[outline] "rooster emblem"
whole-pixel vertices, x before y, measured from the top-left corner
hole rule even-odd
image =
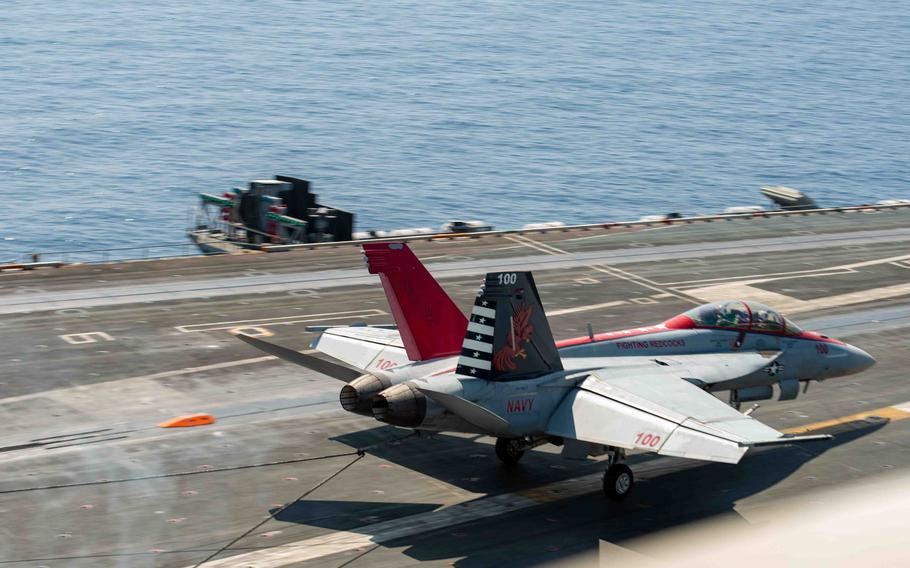
[[[528,358],[525,348],[521,347],[522,342],[530,342],[534,328],[530,322],[534,307],[523,302],[516,309],[511,319],[511,332],[506,341],[506,345],[497,351],[493,358],[493,366],[496,371],[517,371],[516,358]]]

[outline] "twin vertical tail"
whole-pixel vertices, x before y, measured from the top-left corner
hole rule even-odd
[[[460,354],[456,372],[463,375],[497,381],[528,379],[563,369],[531,272],[499,272],[487,274],[483,288],[476,297],[469,321],[407,246],[402,243],[364,243],[363,250],[369,272],[379,275],[409,360],[420,361]]]
[[[456,372],[463,375],[497,381],[506,381],[532,378],[563,369],[559,355],[545,314],[531,272],[499,272],[486,274],[485,285],[476,298],[464,338]]]
[[[369,273],[379,275],[408,357],[413,362],[455,355],[459,353],[468,322],[460,310],[408,247],[402,243],[365,243],[362,248]]]

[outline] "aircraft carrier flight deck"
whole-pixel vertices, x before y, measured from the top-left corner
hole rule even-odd
[[[0,274],[0,415],[3,421],[0,491],[0,565],[25,567],[193,566],[215,553],[203,566],[540,566],[572,558],[596,562],[599,539],[620,547],[634,538],[705,519],[727,517],[746,524],[774,517],[780,503],[812,499],[819,490],[863,484],[910,467],[910,380],[910,207],[822,214],[738,218],[699,223],[415,241],[410,246],[465,312],[488,270],[532,270],[556,338],[652,324],[711,300],[748,299],[772,306],[802,326],[855,344],[876,357],[878,364],[862,374],[812,385],[794,401],[764,401],[754,415],[777,430],[835,434],[834,440],[752,450],[735,466],[640,454],[627,459],[640,483],[629,499],[615,504],[601,495],[602,461],[564,461],[553,446],[538,447],[511,469],[495,459],[492,438],[444,434],[427,438],[341,410],[338,382],[256,351],[232,335],[241,331],[304,352],[316,336],[307,326],[393,323],[379,280],[366,272],[357,245],[284,252],[71,266]],[[215,416],[215,424],[190,428],[159,428],[161,421],[196,412]]]

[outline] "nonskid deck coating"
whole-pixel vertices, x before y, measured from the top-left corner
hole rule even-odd
[[[0,297],[24,300],[32,294],[82,293],[100,297],[108,287],[180,289],[185,279],[204,280],[212,287],[250,271],[269,272],[252,276],[318,275],[323,270],[348,271],[365,282],[267,293],[247,289],[219,296],[198,296],[4,315],[0,338],[3,390],[0,415],[8,426],[0,441],[8,449],[57,434],[74,443],[12,449],[1,453],[4,475],[0,491],[90,480],[136,477],[331,455],[395,437],[404,432],[340,411],[337,402],[338,383],[266,357],[233,339],[220,322],[253,322],[279,343],[303,350],[314,336],[303,331],[310,314],[341,314],[333,323],[390,323],[383,292],[366,275],[355,247],[329,250],[66,268],[55,271],[0,275]],[[487,438],[447,435],[377,447],[347,471],[234,546],[229,554],[283,551],[288,565],[295,565],[309,546],[307,566],[402,566],[420,562],[443,566],[535,565],[595,548],[598,537],[614,542],[723,513],[749,519],[752,510],[773,508],[775,500],[907,468],[908,421],[842,425],[834,442],[753,452],[738,467],[644,456],[632,460],[641,481],[631,499],[617,506],[601,500],[597,486],[600,464],[564,462],[547,447],[531,453],[514,472],[498,465]],[[468,306],[490,258],[536,257],[535,277],[557,338],[584,335],[587,322],[598,331],[657,322],[693,305],[692,288],[714,278],[752,278],[756,269],[781,273],[818,270],[901,255],[901,242],[860,244],[862,232],[910,229],[909,216],[892,212],[825,217],[831,245],[792,252],[743,253],[754,239],[811,238],[798,225],[763,219],[729,222],[639,232],[572,241],[579,234],[425,243],[413,247],[444,275],[442,283],[460,305]],[[0,495],[1,560],[24,566],[190,566],[344,465],[345,457],[187,476]],[[862,375],[815,386],[794,402],[765,402],[757,416],[777,428],[790,428],[910,401],[904,370],[910,351],[910,297],[898,295],[824,311],[803,310],[796,321],[828,327],[877,356],[880,364]],[[820,279],[796,276],[773,288],[799,302],[893,285],[897,265],[874,263],[857,270],[857,278]],[[641,249],[707,243],[696,256],[612,265],[599,259],[638,254]],[[210,412],[220,419],[215,426],[177,431],[155,428],[162,419],[196,410]],[[314,554],[314,544],[345,542],[347,532],[358,536],[356,548],[326,545]],[[447,511],[462,503],[483,513],[460,518]],[[393,522],[408,529],[391,539],[381,528]],[[592,254],[566,269],[566,254]],[[523,507],[510,514],[509,496]],[[454,527],[449,519],[467,519]],[[876,277],[887,270],[887,283]]]

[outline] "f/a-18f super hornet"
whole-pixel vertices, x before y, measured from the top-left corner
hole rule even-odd
[[[357,326],[325,329],[312,347],[340,362],[329,361],[243,335],[241,339],[271,354],[346,382],[339,395],[342,408],[397,426],[432,432],[453,431],[496,436],[496,454],[504,463],[513,464],[529,449],[548,442],[562,447],[562,455],[571,460],[606,454],[609,465],[604,476],[604,492],[614,500],[623,499],[633,486],[633,472],[623,461],[627,451],[646,451],[664,455],[736,464],[750,447],[821,439],[828,436],[787,436],[738,410],[741,403],[772,398],[777,385],[779,401],[797,398],[802,383],[850,375],[869,368],[876,361],[863,350],[818,333],[803,330],[771,308],[753,302],[733,301],[708,303],[656,325],[554,342],[531,272],[489,272],[467,319],[404,243],[368,243],[362,247],[369,272],[379,275],[398,329]],[[717,391],[730,391],[729,405],[712,394]]]

